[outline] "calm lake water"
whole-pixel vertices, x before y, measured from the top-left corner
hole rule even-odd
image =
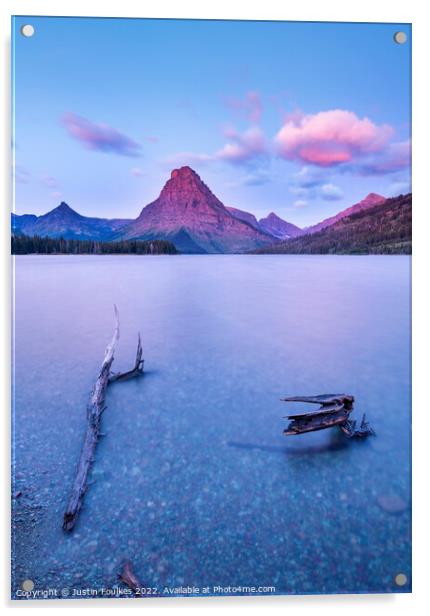
[[[160,589],[183,586],[212,587],[274,586],[277,593],[339,593],[410,591],[411,564],[410,493],[410,258],[393,256],[179,256],[20,256],[15,258],[14,494],[23,493],[14,500],[13,593],[24,579],[33,579],[36,588],[113,588],[123,560],[130,560],[142,585]],[[62,518],[82,444],[87,400],[113,329],[113,303],[118,306],[122,332],[112,369],[127,371],[134,361],[138,330],[142,336],[146,374],[140,379],[110,386],[102,422],[105,436],[98,444],[90,488],[74,533],[62,532]],[[356,396],[356,418],[365,412],[378,435],[361,442],[348,440],[336,429],[294,437],[281,435],[287,421],[281,417],[298,407],[279,402],[280,396],[318,394],[342,391]],[[406,574],[408,582],[399,588],[393,580],[398,573]]]

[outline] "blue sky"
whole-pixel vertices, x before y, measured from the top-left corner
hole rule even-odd
[[[63,200],[84,215],[106,217],[136,217],[144,205],[155,199],[174,168],[188,163],[225,204],[253,212],[258,218],[272,211],[301,227],[316,222],[360,200],[370,191],[389,196],[410,190],[410,72],[411,34],[409,25],[307,23],[18,17],[13,20],[14,76],[14,134],[15,212],[43,214]],[[393,42],[393,35],[398,29],[407,32],[408,42],[402,46]],[[19,28],[28,22],[35,27],[34,37],[24,38]]]

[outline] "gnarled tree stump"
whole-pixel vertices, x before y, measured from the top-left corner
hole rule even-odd
[[[320,430],[338,426],[348,438],[363,438],[376,433],[370,426],[366,419],[366,415],[364,414],[359,428],[357,428],[357,421],[348,418],[353,410],[354,402],[354,396],[347,394],[326,394],[314,396],[299,396],[283,398],[282,400],[286,402],[301,402],[321,405],[317,411],[305,413],[297,413],[286,416],[290,421],[286,429],[283,431],[284,435],[296,435]]]

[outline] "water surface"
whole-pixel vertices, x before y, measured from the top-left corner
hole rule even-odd
[[[410,590],[410,257],[386,256],[352,257],[346,256],[64,256],[19,256],[15,258],[14,493],[23,493],[15,499],[13,592],[24,578],[34,580],[37,588],[113,588],[121,562],[129,558],[143,586],[275,586],[277,593],[389,592]],[[62,533],[62,518],[83,437],[87,399],[113,331],[113,303],[120,309],[121,333],[113,369],[128,370],[134,360],[138,330],[142,336],[146,374],[142,379],[115,384],[108,391],[102,428],[106,435],[98,444],[90,489],[74,533]],[[365,411],[378,436],[363,442],[349,442],[337,429],[296,437],[283,437],[284,415],[293,408],[278,400],[283,395],[347,392],[356,396],[356,416]],[[408,583],[399,589],[393,581],[399,571],[408,575]],[[393,501],[401,510],[392,512]]]

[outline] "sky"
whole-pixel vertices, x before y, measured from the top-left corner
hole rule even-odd
[[[41,215],[64,201],[82,215],[112,218],[135,218],[144,206],[157,198],[172,169],[189,164],[225,205],[250,211],[260,218],[272,212],[299,226],[311,225],[357,202],[371,192],[392,196],[410,191],[410,89],[411,29],[409,24],[375,24],[66,18],[20,16],[13,19],[13,110],[14,212]],[[19,30],[30,22],[35,28],[34,36],[26,39]],[[404,45],[394,43],[393,36],[396,31],[406,32],[408,39]]]

